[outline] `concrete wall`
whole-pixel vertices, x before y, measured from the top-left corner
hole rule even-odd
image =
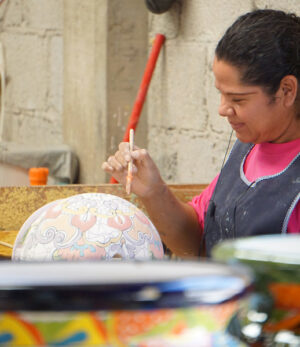
[[[63,63],[63,41],[62,37],[63,23],[63,4],[61,0],[4,0],[0,5],[0,40],[4,49],[6,79],[5,102],[5,110],[2,139],[4,140],[36,145],[43,144],[62,144],[62,119]]]
[[[108,156],[116,151],[117,147],[123,136],[143,71],[147,53],[147,22],[148,14],[144,5],[140,0],[121,1],[117,0],[64,0],[64,7],[65,12],[64,29],[64,141],[74,149],[80,160],[80,183],[95,183],[104,182],[107,178],[105,174],[101,169],[101,164]],[[147,145],[147,121],[145,113],[138,127],[137,139],[143,147]]]
[[[300,16],[300,0],[229,0],[225,2],[220,0],[178,0],[169,12],[160,15],[148,14],[142,0],[5,0],[0,5],[0,41],[4,45],[7,79],[4,127],[3,139],[20,143],[41,144],[69,144],[78,154],[81,164],[80,183],[102,183],[108,179],[100,169],[101,161],[114,151],[123,134],[141,79],[152,40],[157,32],[166,33],[167,39],[159,59],[149,91],[141,123],[137,131],[137,144],[148,148],[162,172],[163,177],[170,183],[197,183],[209,182],[220,169],[230,132],[227,122],[217,115],[219,94],[215,91],[211,65],[215,46],[225,29],[241,14],[255,8],[276,8],[295,12]]]

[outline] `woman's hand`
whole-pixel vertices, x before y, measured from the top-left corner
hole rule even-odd
[[[139,197],[148,199],[158,194],[164,189],[165,185],[161,177],[158,169],[151,157],[145,149],[141,149],[134,145],[133,151],[130,152],[128,142],[122,142],[119,146],[119,150],[113,155],[108,158],[107,161],[102,164],[102,169],[113,176],[116,180],[124,186],[126,185],[126,180],[128,169],[128,164],[131,159],[133,160],[133,176],[131,186],[131,191]]]
[[[160,175],[159,170],[146,150],[134,146],[133,151],[129,151],[129,143],[122,142],[119,146],[119,150],[105,162],[102,165],[103,170],[109,173],[125,187],[129,161],[133,158],[133,176],[131,184],[131,191],[140,198],[147,211],[149,217],[157,229],[164,243],[176,254],[183,257],[187,257],[198,256],[199,249],[201,242],[201,230],[199,226],[197,215],[193,207],[178,200],[167,185],[165,184]]]

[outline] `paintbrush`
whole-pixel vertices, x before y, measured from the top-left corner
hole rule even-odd
[[[133,170],[133,163],[132,156],[128,164],[128,170],[126,180],[126,193],[129,194],[131,193],[132,174]],[[130,129],[129,136],[129,149],[131,153],[133,151],[134,141],[134,129]]]

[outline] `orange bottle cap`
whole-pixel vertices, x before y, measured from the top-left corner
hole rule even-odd
[[[30,168],[29,171],[29,180],[31,185],[46,185],[47,183],[49,171],[50,170],[46,167],[39,167],[35,168]]]

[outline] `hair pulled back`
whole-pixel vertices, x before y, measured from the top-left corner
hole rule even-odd
[[[217,59],[225,61],[240,69],[241,75],[241,82],[250,85],[257,85],[262,86],[269,95],[274,95],[278,88],[283,77],[287,75],[293,75],[297,78],[299,87],[300,77],[300,18],[292,13],[286,13],[282,11],[267,9],[260,9],[248,13],[239,17],[227,30],[217,45],[215,52]]]

